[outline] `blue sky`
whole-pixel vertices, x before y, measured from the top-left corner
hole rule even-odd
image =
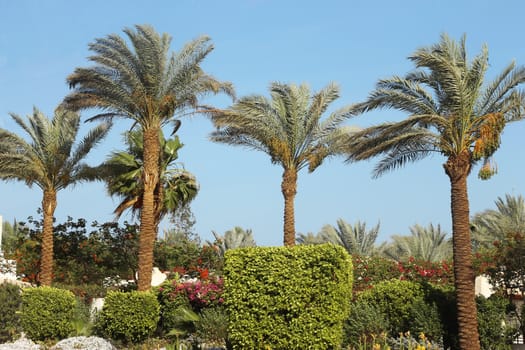
[[[484,43],[488,45],[491,65],[487,76],[496,75],[512,60],[525,65],[525,42],[522,23],[525,4],[517,0],[501,2],[480,0],[323,1],[248,0],[242,1],[185,0],[129,1],[120,0],[59,1],[0,0],[0,127],[19,132],[10,119],[9,112],[27,116],[35,105],[49,116],[69,91],[64,79],[77,67],[88,65],[88,42],[111,33],[123,34],[121,29],[138,24],[151,24],[157,31],[169,33],[173,37],[172,49],[177,50],[186,42],[204,34],[211,37],[215,47],[204,63],[205,70],[220,79],[232,81],[239,96],[250,94],[266,94],[271,81],[307,83],[316,91],[333,80],[341,86],[341,96],[332,109],[363,100],[380,78],[404,74],[413,68],[406,57],[419,47],[434,44],[444,31],[457,40],[465,33],[471,57],[478,53]],[[392,234],[407,234],[411,225],[441,224],[442,228],[450,232],[450,192],[448,180],[442,168],[443,157],[437,155],[376,179],[370,177],[375,161],[346,165],[342,159],[330,159],[313,173],[300,172],[296,202],[296,228],[298,232],[318,232],[324,224],[335,224],[339,217],[351,223],[360,220],[373,227],[379,220],[381,227],[379,241],[387,240]],[[203,240],[211,239],[211,230],[221,233],[235,226],[252,229],[259,245],[282,245],[283,200],[280,190],[282,168],[271,164],[268,155],[207,141],[213,128],[209,120],[198,116],[184,119],[178,134],[185,145],[179,156],[186,169],[195,174],[202,188],[192,207],[197,221],[196,229]],[[524,148],[525,122],[511,124],[505,129],[501,148],[496,155],[499,173],[489,181],[478,181],[475,170],[469,179],[471,214],[492,207],[498,196],[524,194]],[[56,217],[61,222],[69,216],[102,222],[111,220],[116,201],[107,196],[102,183],[79,184],[60,193]],[[41,200],[41,194],[36,186],[29,190],[23,183],[1,182],[0,187],[0,214],[7,220],[24,220],[31,215],[35,216]],[[126,122],[118,122],[111,134],[88,160],[93,164],[104,159],[110,151],[123,148],[121,133],[131,126]],[[404,118],[403,114],[388,111],[368,114],[349,120],[347,124],[363,126]],[[207,101],[219,107],[227,107],[231,102],[223,96]],[[93,112],[85,111],[83,117],[88,118]],[[92,125],[85,124],[82,134]]]

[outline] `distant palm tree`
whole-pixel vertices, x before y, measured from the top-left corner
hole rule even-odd
[[[313,232],[308,232],[307,234],[299,233],[297,234],[296,243],[299,244],[307,245],[318,244],[326,243],[325,238],[320,235],[320,233],[316,234],[311,233]]]
[[[221,255],[224,256],[224,254],[227,250],[245,247],[255,247],[256,243],[253,237],[251,229],[245,230],[242,228],[237,226],[232,229],[225,232],[223,236],[219,235],[215,231],[211,231],[215,238],[215,242],[213,243],[207,242],[211,245],[214,245],[218,247]]]
[[[105,176],[106,186],[110,195],[119,196],[122,200],[115,210],[115,214],[120,217],[125,210],[129,209],[135,215],[141,211],[143,204],[143,184],[141,176],[143,169],[143,139],[141,130],[126,132],[127,151],[119,151],[113,152],[101,167]],[[178,158],[178,151],[183,146],[177,137],[170,139],[165,139],[162,132],[160,132],[160,139],[159,180],[155,189],[155,225],[157,229],[160,222],[165,215],[172,213],[188,204],[196,197],[198,190],[198,185],[194,176],[182,168],[176,166],[175,162]]]
[[[437,262],[449,259],[452,255],[452,247],[450,239],[447,238],[448,234],[442,231],[440,225],[434,227],[431,223],[428,227],[423,227],[417,224],[409,228],[411,235],[407,236],[397,235],[392,235],[392,242],[383,249],[383,255],[393,259],[399,261],[412,257],[416,259],[432,262]]]
[[[321,229],[320,236],[325,240],[323,241],[343,246],[347,250],[349,254],[353,255],[370,256],[375,254],[376,250],[375,244],[379,231],[380,223],[368,230],[365,222],[357,221],[353,226],[342,219],[337,219],[337,227],[330,225],[326,225]]]
[[[91,130],[83,139],[76,143],[80,124],[79,114],[59,108],[55,110],[53,120],[49,119],[42,113],[34,107],[33,114],[27,117],[27,123],[19,116],[15,114],[10,115],[29,137],[29,142],[20,136],[4,129],[0,129],[0,179],[23,181],[30,187],[36,184],[43,192],[42,206],[43,216],[40,279],[40,283],[47,286],[51,285],[53,278],[53,217],[57,204],[57,192],[77,183],[98,179],[100,174],[83,162],[90,150],[104,138],[110,128],[108,123],[101,124]]]
[[[507,234],[520,232],[521,233],[525,232],[525,200],[521,195],[515,196],[506,193],[505,199],[499,197],[495,202],[496,206],[496,210],[492,209],[486,210],[475,215],[472,221],[472,237],[474,249],[489,248],[493,248],[493,241],[500,241],[506,239]]]
[[[300,170],[308,165],[308,171],[313,172],[325,159],[339,152],[339,144],[347,130],[339,125],[350,115],[351,108],[342,108],[329,115],[324,121],[320,119],[330,104],[339,97],[339,88],[332,83],[312,96],[309,89],[306,85],[283,84],[275,82],[270,85],[271,99],[258,95],[243,97],[227,110],[218,110],[211,113],[212,120],[218,129],[211,134],[211,141],[243,146],[264,152],[270,156],[272,163],[281,165],[283,169],[281,188],[284,199],[284,246],[295,246],[295,226],[294,201],[297,190],[297,177]]]
[[[174,118],[174,113],[181,114],[199,107],[199,99],[206,94],[224,92],[233,96],[232,84],[221,82],[201,70],[201,63],[213,48],[208,37],[201,37],[188,43],[177,53],[169,54],[171,38],[168,34],[159,35],[152,27],[145,25],[137,25],[134,30],[129,28],[123,29],[133,46],[129,48],[125,40],[114,34],[96,40],[88,46],[95,54],[88,59],[96,64],[88,68],[78,68],[66,79],[75,90],[65,98],[64,105],[73,110],[80,110],[90,108],[97,108],[103,111],[88,120],[123,118],[128,119],[143,129],[144,163],[142,176],[143,188],[142,209],[140,213],[140,236],[138,289],[143,291],[150,288],[153,263],[153,249],[156,236],[155,213],[155,192],[159,178],[159,170],[158,165],[160,154],[159,133],[164,125],[174,121],[174,132],[181,123]]]
[[[419,160],[434,152],[447,157],[443,166],[451,185],[451,206],[453,238],[454,272],[457,299],[460,349],[478,350],[480,346],[477,323],[469,220],[469,206],[467,188],[467,178],[475,164],[483,159],[483,165],[478,176],[484,180],[496,172],[491,157],[500,145],[500,136],[507,122],[518,120],[523,118],[524,96],[515,88],[525,81],[525,69],[511,63],[491,82],[484,86],[485,74],[489,65],[487,47],[483,48],[481,54],[468,61],[464,36],[459,43],[442,34],[440,42],[432,46],[419,49],[410,57],[417,69],[403,77],[396,76],[379,81],[375,89],[365,102],[355,108],[363,112],[382,108],[395,109],[408,113],[409,117],[403,121],[386,123],[366,129],[348,142],[349,161],[366,159],[379,155],[385,155],[375,168],[374,175],[378,176],[411,162]]]

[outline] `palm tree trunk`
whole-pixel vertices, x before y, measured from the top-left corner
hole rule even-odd
[[[158,181],[159,173],[158,166],[160,150],[159,137],[160,128],[153,127],[143,130],[144,171],[143,176],[144,187],[143,204],[140,214],[140,221],[138,275],[138,291],[145,291],[151,289],[151,282],[153,263],[153,249],[156,236],[155,203],[155,196],[154,192]]]
[[[467,186],[467,178],[470,171],[470,153],[466,151],[455,157],[450,157],[444,165],[445,170],[450,179],[451,187],[451,205],[453,236],[453,248],[454,274],[456,294],[457,313],[459,330],[459,341],[460,349],[465,350],[479,350],[480,348],[477,318],[477,309],[475,299],[474,273],[472,263],[472,251],[470,235],[470,227],[469,206]]]
[[[40,275],[40,284],[44,286],[48,286],[52,285],[53,275],[53,217],[57,205],[56,192],[54,189],[45,189],[43,195],[42,203],[43,217],[42,242]]]
[[[295,245],[295,227],[294,206],[294,202],[295,196],[297,192],[297,171],[294,169],[285,169],[281,186],[282,192],[284,199],[284,246],[287,246],[291,247]]]

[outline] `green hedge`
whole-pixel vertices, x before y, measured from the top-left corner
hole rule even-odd
[[[21,304],[21,291],[20,287],[14,284],[4,282],[0,284],[0,342],[2,343],[13,340],[13,338],[20,330],[20,323],[18,311],[19,311]]]
[[[224,272],[225,282],[225,302],[229,316],[229,339],[234,349],[324,349],[337,348],[341,345],[343,323],[349,312],[349,302],[351,298],[352,274],[352,259],[342,247],[328,244],[321,245],[304,245],[293,247],[252,247],[226,251]]]
[[[140,292],[136,291],[128,292],[123,292],[113,291],[108,293],[105,299],[103,308],[99,314],[95,326],[96,332],[101,336],[130,343],[142,341],[153,334],[159,321],[160,307],[155,295],[150,292]]]
[[[72,292],[51,287],[40,287],[36,288],[27,288],[23,290],[20,318],[21,324],[24,331],[31,340],[61,339],[70,335],[73,331],[73,326],[74,312],[76,305],[76,299]]]

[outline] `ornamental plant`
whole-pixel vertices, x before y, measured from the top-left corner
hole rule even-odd
[[[39,287],[37,288],[27,288],[23,290],[20,314],[20,320],[23,330],[31,340],[63,339],[72,333],[74,329],[73,324],[76,301],[72,292],[51,287]]]
[[[352,264],[350,256],[342,247],[329,244],[320,245],[300,245],[293,247],[252,247],[229,250],[225,253],[225,264],[224,268],[225,288],[224,298],[229,320],[228,337],[233,349],[249,350],[254,349],[331,349],[340,347],[343,334],[343,324],[348,315],[351,297],[352,279]]]

